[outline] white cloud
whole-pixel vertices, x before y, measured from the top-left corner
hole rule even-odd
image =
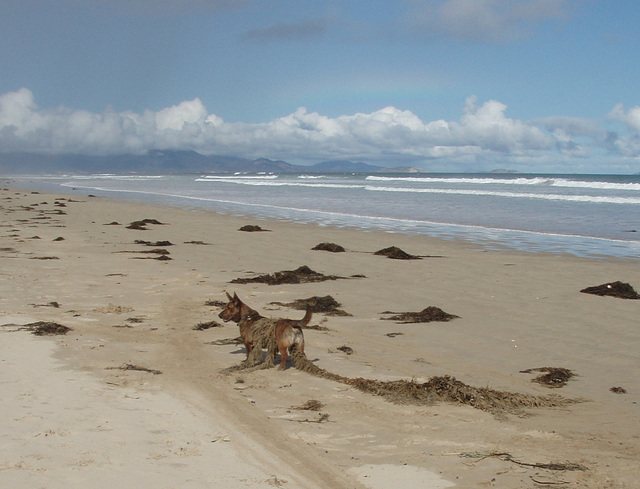
[[[289,115],[259,124],[229,123],[214,114],[209,114],[199,98],[156,111],[146,111],[141,114],[129,111],[117,112],[110,108],[101,113],[65,108],[39,109],[30,90],[24,89],[0,95],[0,151],[28,151],[62,153],[106,154],[141,153],[151,149],[193,150],[206,154],[222,154],[254,158],[265,157],[301,162],[337,158],[359,159],[407,164],[441,160],[443,165],[457,161],[470,163],[482,161],[534,161],[543,158],[570,158],[588,156],[586,146],[599,144],[601,149],[605,148],[606,133],[591,121],[557,117],[528,122],[506,117],[506,105],[492,99],[481,104],[473,97],[468,98],[459,121],[437,120],[426,122],[410,111],[388,106],[372,113],[359,113],[332,118],[301,108]],[[626,112],[620,105],[612,111],[611,116],[627,123],[637,134],[640,129],[640,106]],[[639,150],[640,145],[633,146],[634,140],[629,137],[624,148],[619,140],[619,151],[625,155]]]
[[[626,113],[623,104],[617,104],[608,115],[613,119],[616,119],[623,122],[633,130],[637,133],[640,133],[640,106],[631,107]]]
[[[520,153],[532,150],[547,150],[553,145],[552,139],[535,126],[521,121],[507,118],[504,113],[507,106],[497,101],[491,100],[478,107],[475,97],[471,97],[467,101],[464,114],[460,123],[455,126],[456,132],[460,138],[466,139],[468,143],[477,145],[493,151],[502,152]]]
[[[617,104],[608,115],[611,119],[621,121],[628,127],[628,134],[617,138],[613,141],[613,145],[623,156],[640,157],[640,106],[631,107],[626,113],[623,104]]]
[[[178,105],[163,109],[155,114],[156,124],[158,130],[163,131],[167,130],[180,131],[184,129],[186,124],[203,124],[208,115],[206,109],[200,100],[197,98],[192,101],[187,101],[183,102]]]

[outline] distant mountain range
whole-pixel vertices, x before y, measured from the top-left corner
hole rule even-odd
[[[344,173],[361,172],[365,173],[382,172],[420,172],[425,170],[408,167],[396,167],[390,168],[345,160],[324,161],[310,166],[296,165],[279,160],[275,161],[263,158],[253,160],[229,156],[213,155],[203,155],[194,151],[152,150],[143,155],[128,154],[105,156],[91,156],[75,154],[61,155],[26,153],[0,153],[0,174],[9,175],[47,173],[134,173],[157,174],[182,173],[262,173]]]

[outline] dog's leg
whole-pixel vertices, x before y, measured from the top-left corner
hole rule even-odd
[[[244,344],[246,350],[247,356],[247,360],[248,360],[250,356],[253,349],[253,343],[250,341],[245,341]]]
[[[286,364],[288,356],[287,348],[285,346],[284,348],[279,346],[279,350],[281,355],[281,360],[280,364],[279,369],[282,370],[286,369]]]

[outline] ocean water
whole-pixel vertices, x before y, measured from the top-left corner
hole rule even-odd
[[[18,184],[37,189],[109,196],[118,199],[213,210],[258,218],[273,218],[316,223],[320,225],[433,236],[445,239],[464,239],[484,249],[513,249],[532,252],[566,253],[588,257],[609,256],[640,259],[640,175],[614,175],[458,174],[407,174],[243,175],[105,175],[20,176],[14,179]]]

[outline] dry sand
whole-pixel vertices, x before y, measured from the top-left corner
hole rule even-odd
[[[640,327],[640,301],[580,294],[582,288],[619,280],[640,288],[638,261],[479,250],[466,243],[384,233],[335,229],[117,202],[80,195],[47,195],[5,188],[0,191],[0,386],[0,486],[13,488],[138,487],[160,488],[243,487],[326,488],[448,487],[465,488],[491,487],[520,488],[555,486],[590,488],[638,487],[640,479]],[[225,301],[224,291],[235,292],[263,315],[302,318],[303,312],[269,304],[331,294],[351,316],[314,315],[311,324],[325,328],[305,330],[307,357],[319,367],[345,377],[425,382],[433,376],[451,375],[468,385],[518,393],[583,400],[560,408],[531,408],[519,413],[490,412],[450,403],[430,405],[396,404],[344,384],[312,376],[294,368],[220,373],[245,359],[243,346],[214,344],[239,335],[233,323],[198,331],[195,325],[217,319],[220,308],[206,301]],[[327,275],[364,277],[293,285],[229,284],[234,279],[295,269],[302,265]],[[381,320],[383,311],[420,311],[432,305],[459,317],[448,322],[404,324]],[[530,381],[537,375],[520,371],[539,367],[565,367],[577,375],[557,390]],[[52,321],[73,329],[64,336],[36,337],[21,327],[36,321]],[[424,259],[404,261],[372,254],[391,245]],[[347,250],[344,254],[311,250],[321,242],[337,243]],[[130,222],[152,218],[165,224],[146,224],[146,230],[127,229]],[[238,232],[244,224],[257,224],[271,232]],[[171,260],[154,260],[161,254],[140,252],[163,248]],[[310,400],[320,401],[320,411],[300,409]],[[163,246],[145,246],[134,241],[171,242]],[[623,387],[625,394],[612,393],[611,387]]]

